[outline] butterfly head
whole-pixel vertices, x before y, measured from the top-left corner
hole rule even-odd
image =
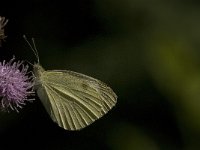
[[[44,71],[45,71],[42,66],[38,63],[35,63],[33,66],[33,71],[36,78],[42,77],[41,76]]]

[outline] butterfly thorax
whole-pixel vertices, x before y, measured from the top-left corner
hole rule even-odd
[[[35,86],[36,90],[38,85],[39,86],[41,83],[41,81],[40,80],[43,73],[45,71],[41,65],[37,63],[38,64],[34,64],[33,69],[34,74],[35,78]]]

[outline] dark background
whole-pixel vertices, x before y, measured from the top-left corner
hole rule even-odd
[[[196,0],[102,0],[47,1],[47,0],[12,1],[5,0],[0,2],[0,14],[10,20],[5,28],[6,40],[2,45],[0,57],[1,61],[10,59],[15,55],[16,59],[27,60],[32,63],[36,61],[33,53],[23,38],[24,33],[29,38],[34,37],[42,66],[47,69],[67,69],[83,73],[99,79],[111,86],[118,96],[118,103],[109,113],[88,127],[80,131],[70,132],[58,127],[49,117],[38,98],[32,103],[28,103],[20,112],[0,113],[0,149],[31,149],[64,150],[87,150],[91,149],[100,150],[104,149],[113,150],[198,150],[200,146],[199,142],[200,138],[200,49],[200,3]]]

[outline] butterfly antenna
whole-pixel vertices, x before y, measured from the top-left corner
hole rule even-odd
[[[37,50],[34,38],[32,38],[33,46],[33,47],[35,51],[36,56],[38,60],[38,64],[39,62],[39,57],[38,50]]]
[[[39,59],[39,57],[37,49],[35,43],[34,38],[32,38],[33,46],[32,46],[25,35],[23,35],[23,37],[33,52],[37,59],[38,63],[40,62]]]

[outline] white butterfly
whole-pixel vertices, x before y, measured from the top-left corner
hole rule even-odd
[[[39,59],[37,51],[33,40],[34,49],[30,44],[25,37],[25,39],[28,43],[38,59],[38,63],[33,66],[34,70],[33,70],[35,77],[35,88],[39,97],[48,113],[54,122],[55,122],[61,127],[67,130],[78,130],[83,128],[89,125],[101,117],[105,114],[116,104],[117,100],[117,96],[110,87],[109,87],[104,83],[99,80],[93,78],[82,74],[71,71],[63,70],[44,70],[39,63]]]

